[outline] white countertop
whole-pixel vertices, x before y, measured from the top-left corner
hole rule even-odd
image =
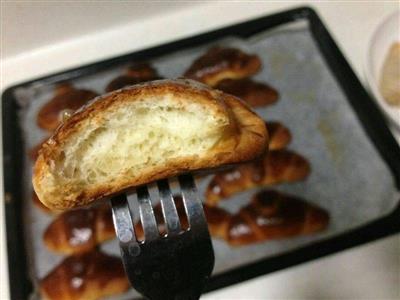
[[[153,2],[144,4],[140,1],[132,2],[109,2],[93,3],[86,1],[52,3],[48,1],[38,2],[9,2],[1,1],[1,66],[0,89],[32,78],[129,52],[241,21],[296,6],[302,5],[302,1],[285,2],[281,1],[269,2],[258,1],[248,2],[239,1],[189,2]],[[400,299],[400,236],[397,235],[291,268],[260,277],[237,285],[204,295],[202,299],[383,299]],[[358,75],[363,79],[363,64],[368,41],[375,27],[387,15],[399,8],[399,2],[395,1],[334,1],[326,2],[320,1],[312,4],[325,23]],[[0,214],[1,225],[0,248],[0,299],[9,299],[8,288],[3,199],[1,197]]]

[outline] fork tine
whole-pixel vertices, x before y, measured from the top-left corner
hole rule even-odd
[[[125,194],[121,194],[111,199],[112,214],[114,226],[116,231],[117,236],[120,242],[124,243],[128,243],[132,241],[136,241],[135,233],[131,215],[127,198]]]
[[[154,213],[151,203],[150,197],[147,186],[143,186],[136,189],[138,199],[140,218],[143,229],[145,242],[157,239],[160,235],[158,229]]]
[[[198,196],[197,189],[195,185],[193,177],[189,173],[184,175],[178,176],[178,180],[181,188],[182,197],[184,204],[189,224],[189,229],[193,229],[193,232],[200,233],[204,233],[205,230],[208,236],[207,225],[202,204]]]
[[[168,180],[161,180],[157,182],[160,198],[163,216],[167,228],[167,232],[168,236],[178,235],[181,231],[181,229],[179,217],[169,185]]]

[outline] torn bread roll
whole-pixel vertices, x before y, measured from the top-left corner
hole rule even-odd
[[[128,188],[137,186],[190,171],[212,168],[252,160],[265,153],[268,143],[268,136],[265,124],[249,107],[236,97],[210,88],[194,81],[182,80],[163,80],[144,83],[110,93],[98,98],[78,111],[65,121],[48,141],[44,143],[34,167],[33,184],[39,198],[45,205],[54,210],[63,210],[87,204],[97,199],[115,194]]]

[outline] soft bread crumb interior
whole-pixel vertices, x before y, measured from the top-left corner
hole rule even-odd
[[[186,100],[183,105],[178,101],[172,101],[166,96],[151,101],[134,101],[120,106],[102,115],[101,121],[88,121],[84,130],[69,139],[54,166],[53,174],[60,180],[69,182],[73,181],[86,185],[103,183],[118,180],[123,176],[134,176],[140,173],[144,168],[162,166],[167,162],[178,158],[195,157],[201,158],[209,150],[223,137],[225,130],[229,125],[229,118],[223,114],[217,114],[199,103],[194,102],[190,104]]]

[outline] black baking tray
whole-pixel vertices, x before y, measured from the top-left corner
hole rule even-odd
[[[27,299],[33,288],[28,272],[23,227],[22,200],[23,140],[17,118],[18,106],[14,93],[15,89],[34,84],[36,82],[51,84],[95,73],[114,65],[134,60],[147,60],[179,50],[211,42],[226,36],[236,36],[246,38],[265,30],[300,20],[306,21],[316,44],[335,78],[355,112],[366,133],[391,171],[397,188],[400,189],[400,149],[387,126],[381,113],[353,71],[326,28],[317,14],[311,7],[300,7],[198,35],[81,67],[61,72],[19,84],[5,90],[2,96],[3,154],[6,229],[10,288],[11,299]],[[298,264],[395,233],[400,232],[400,204],[395,209],[389,215],[368,224],[335,237],[306,246],[287,253],[264,259],[219,275],[213,276],[206,287],[207,292],[255,277]]]

